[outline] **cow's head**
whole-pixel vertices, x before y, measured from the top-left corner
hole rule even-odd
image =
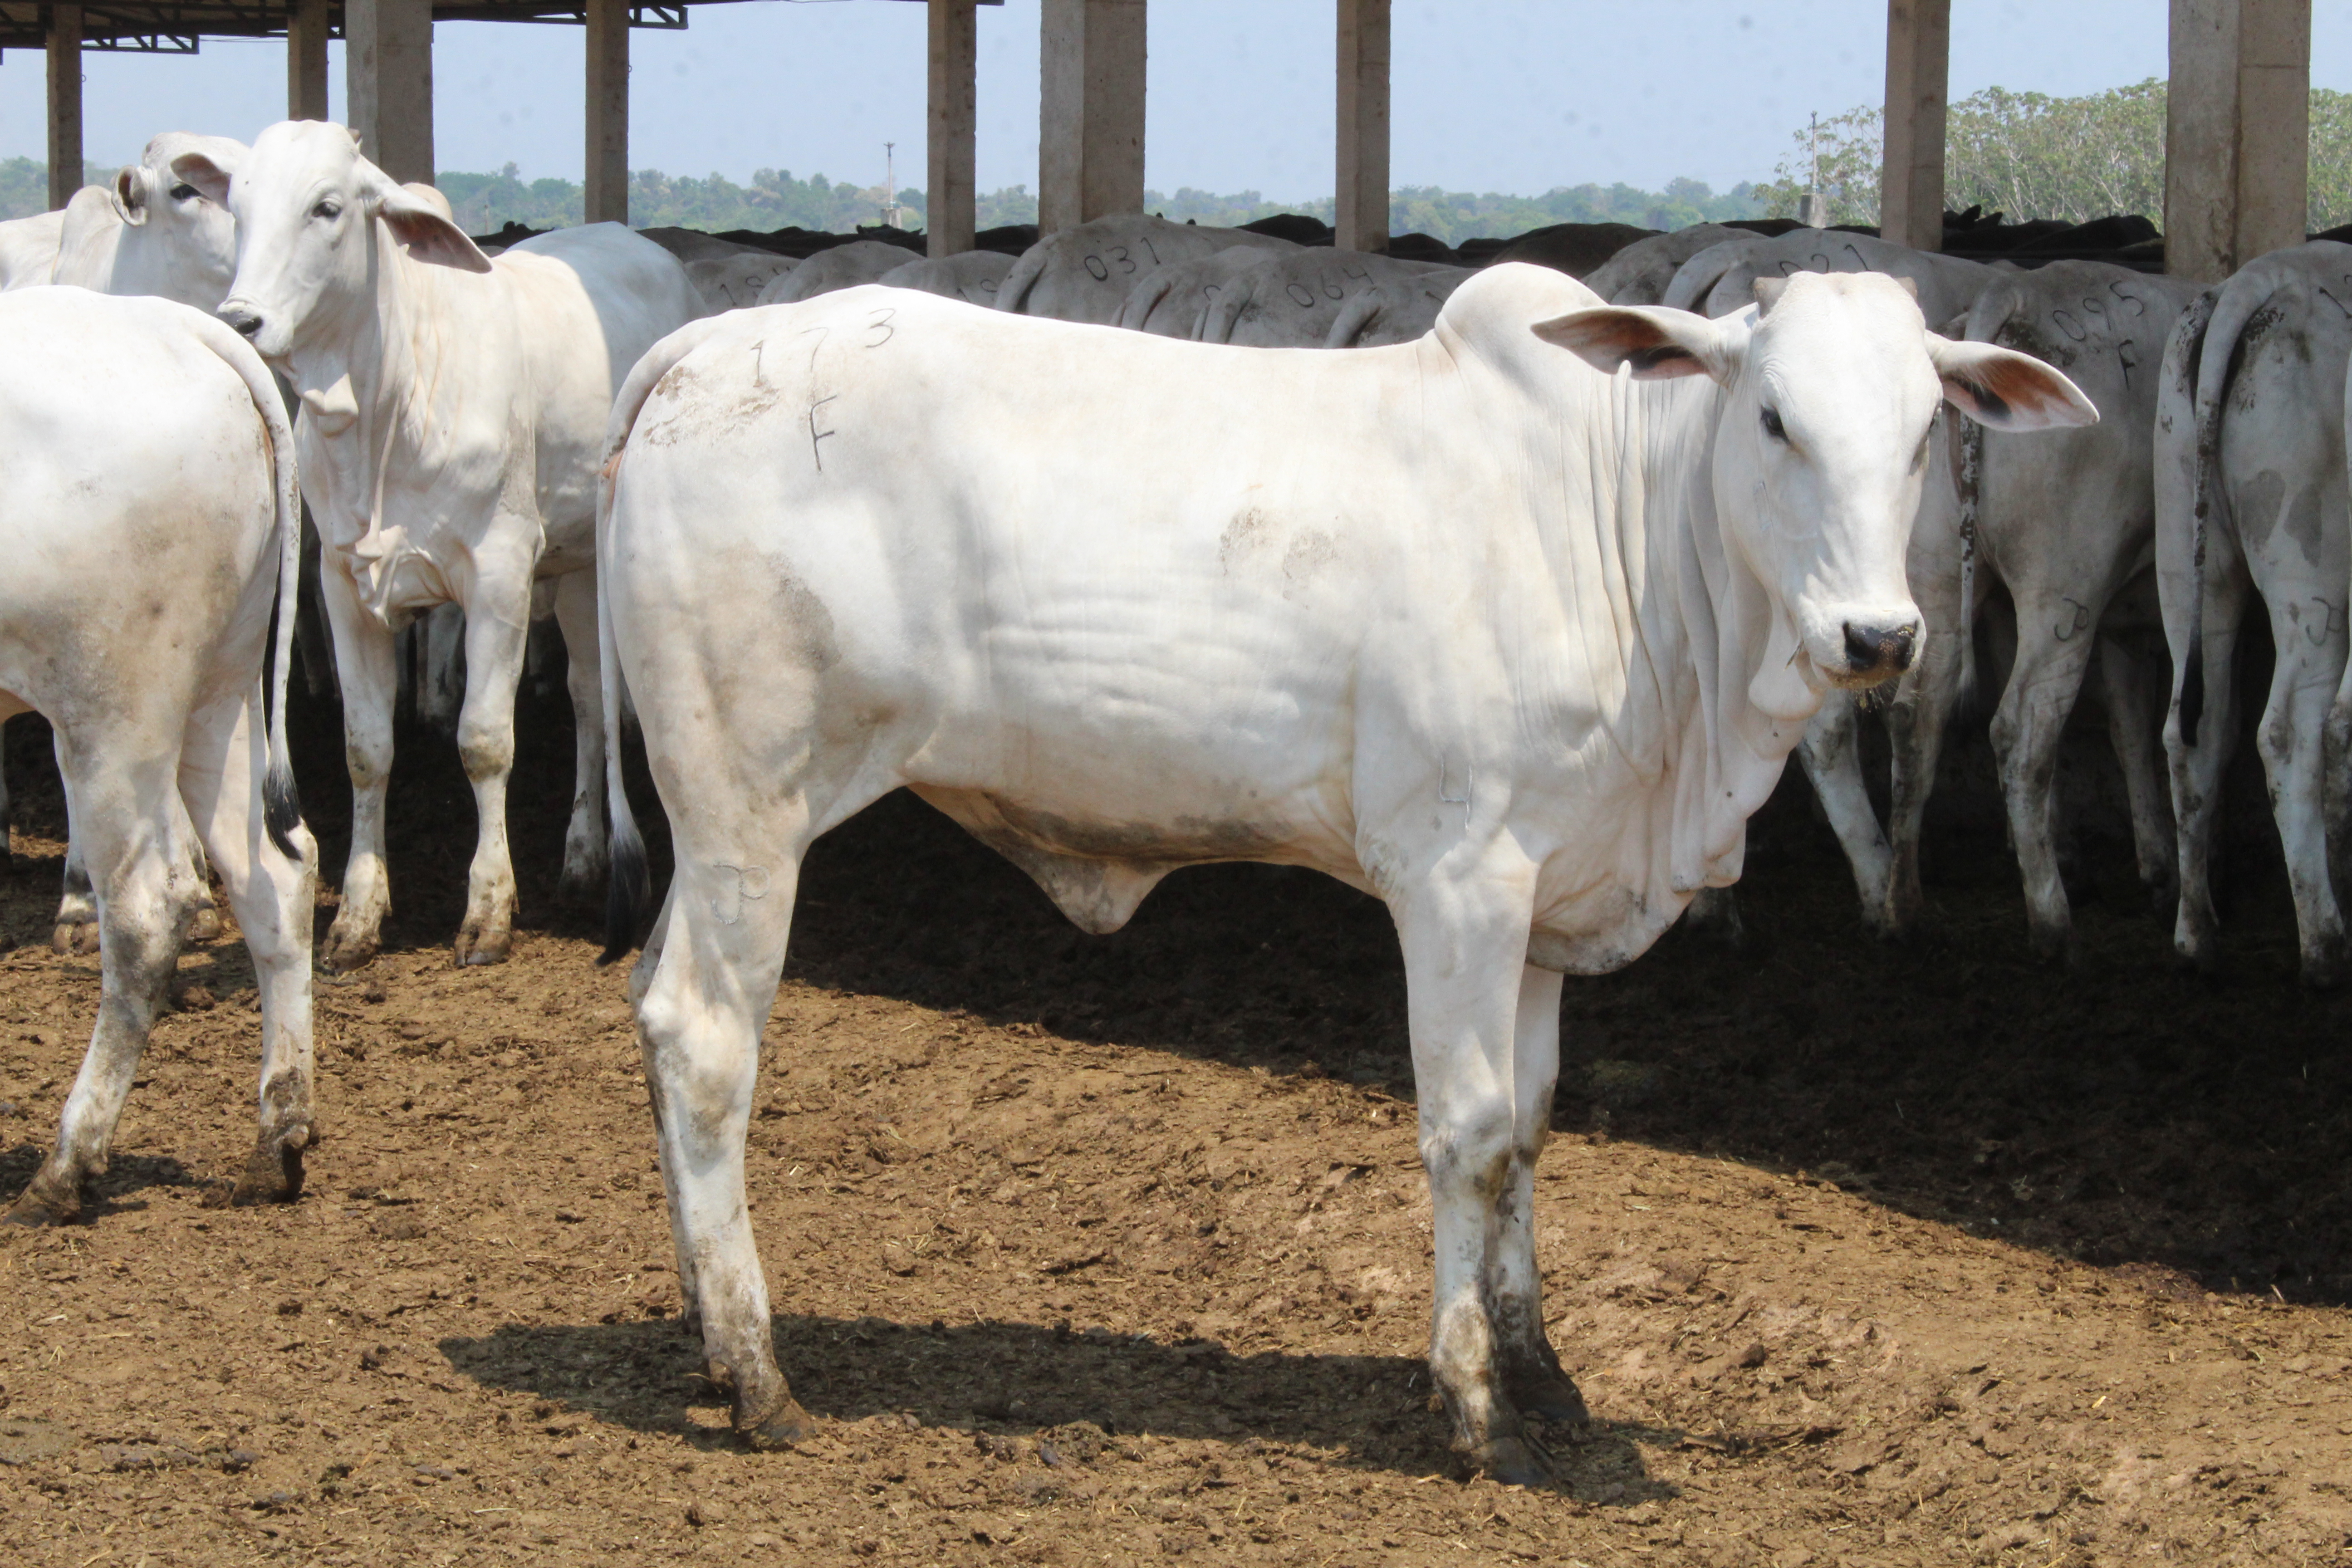
[[[232,139],[174,132],[156,136],[146,145],[140,163],[119,169],[108,192],[114,215],[124,227],[117,240],[108,290],[117,294],[153,294],[205,310],[214,309],[228,290],[236,263],[236,225],[226,207],[173,172],[174,159],[192,154],[234,177],[248,149]]]
[[[236,224],[236,263],[233,283],[216,312],[270,360],[281,361],[314,333],[338,331],[351,312],[373,310],[380,231],[420,262],[484,272],[491,265],[439,205],[400,185],[361,154],[356,137],[343,126],[317,121],[286,121],[265,129],[233,175],[200,153],[182,153],[170,165],[177,177],[229,209]]]
[[[2038,360],[1986,343],[1952,342],[1927,331],[1909,283],[1876,274],[1805,274],[1757,280],[1758,309],[1716,321],[1676,310],[1609,307],[1576,310],[1535,325],[1536,333],[1608,372],[1627,364],[1637,379],[1706,374],[1726,389],[1716,438],[1714,491],[1727,546],[1738,552],[1797,637],[1790,658],[1808,688],[1872,686],[1902,673],[1918,655],[1924,629],[1905,575],[1906,552],[1930,456],[1928,442],[1939,399],[1994,429],[2019,431],[2095,423],[2097,411],[2066,377]]]

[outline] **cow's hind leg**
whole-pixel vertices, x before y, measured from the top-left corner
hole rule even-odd
[[[2153,898],[2159,914],[2169,910],[2176,890],[2176,837],[2167,784],[2161,735],[2163,691],[2159,678],[2139,648],[2115,638],[2102,638],[2099,667],[2111,742],[2125,779],[2139,876]]]
[[[2059,746],[2095,647],[2098,618],[2107,598],[2105,593],[2078,588],[2079,599],[2058,592],[2017,595],[2017,658],[1992,722],[1991,734],[2027,905],[2030,940],[2042,957],[2071,956],[2074,943],[2071,908],[2058,866],[2056,773]]]
[[[56,1147],[5,1216],[15,1224],[37,1225],[72,1221],[80,1215],[82,1184],[107,1170],[111,1141],[150,1030],[163,1004],[194,895],[185,847],[174,841],[182,817],[173,792],[174,760],[169,749],[140,748],[125,734],[69,743],[60,732],[59,752],[73,795],[73,831],[97,883],[101,982],[97,1022],[87,1055],[64,1106]]]
[[[2220,963],[2219,931],[2211,888],[2212,843],[2219,820],[2224,774],[2237,741],[2234,655],[2249,581],[2239,560],[2232,553],[2209,568],[2200,644],[2201,710],[2193,745],[2185,732],[2182,706],[2188,631],[2168,602],[2167,635],[2176,668],[2164,734],[2178,837],[2179,897],[2173,942],[2179,955],[2203,969],[2213,970]],[[2230,541],[2218,529],[2210,537],[2211,552],[2221,555]]]
[[[1545,1333],[1532,1212],[1534,1171],[1548,1136],[1558,1068],[1561,973],[1528,966],[1523,973],[1517,1008],[1512,1085],[1515,1110],[1510,1165],[1492,1214],[1486,1246],[1486,1292],[1506,1390],[1517,1410],[1552,1426],[1581,1426],[1589,1419],[1584,1402]]]
[[[563,635],[568,661],[568,688],[575,721],[575,795],[566,837],[559,896],[568,902],[583,903],[602,897],[609,864],[604,803],[604,745],[596,604],[596,570],[593,568],[566,574],[557,582],[555,612]]]
[[[191,721],[179,774],[180,791],[197,835],[209,848],[256,971],[261,1010],[262,1051],[258,1140],[231,1195],[236,1204],[293,1199],[301,1191],[304,1152],[319,1140],[313,1100],[311,938],[316,854],[307,827],[297,825],[292,835],[300,858],[289,858],[268,835],[264,823],[261,786],[267,765],[266,732],[258,682],[249,692],[202,709]]]
[[[684,1288],[690,1289],[689,1310],[698,1311],[709,1375],[732,1392],[734,1429],[756,1447],[797,1443],[814,1430],[776,1361],[765,1283],[748,1215],[743,1161],[761,1035],[780,980],[797,878],[798,852],[775,834],[739,834],[720,864],[681,847],[658,952],[636,1010]]]
[[[2330,879],[2322,773],[2326,728],[2344,665],[2343,637],[2329,634],[2323,616],[2305,616],[2301,625],[2274,608],[2272,619],[2277,659],[2268,700],[2257,728],[2257,745],[2265,768],[2298,923],[2303,979],[2314,987],[2331,987],[2341,982],[2345,957],[2345,928]],[[2321,629],[2316,639],[2307,634],[2315,624]]]
[[[515,755],[515,706],[527,639],[530,581],[526,567],[516,583],[504,582],[504,574],[483,573],[465,620],[467,681],[457,731],[460,757],[474,791],[478,812],[478,841],[469,871],[467,908],[455,943],[455,960],[461,965],[503,963],[509,950],[516,900],[505,805]]]
[[[1550,1479],[1549,1463],[1525,1433],[1508,1383],[1514,1367],[1506,1348],[1507,1325],[1496,1322],[1490,1306],[1490,1258],[1502,1261],[1516,1219],[1521,1101],[1516,1080],[1530,891],[1517,876],[1433,883],[1392,907],[1404,954],[1422,1151],[1433,1207],[1433,1380],[1453,1424],[1454,1446],[1477,1468],[1504,1482],[1538,1483]],[[1539,1310],[1532,1298],[1531,1253],[1499,1268],[1517,1310],[1537,1313],[1534,1324],[1507,1326],[1523,1356],[1531,1352],[1526,1332],[1540,1333]],[[1515,1217],[1498,1215],[1507,1202]]]
[[[385,857],[385,806],[394,752],[394,709],[398,689],[394,635],[359,603],[348,575],[331,563],[321,575],[342,700],[347,763],[353,796],[351,838],[339,909],[319,958],[324,967],[338,973],[358,967],[375,956],[390,903]]]

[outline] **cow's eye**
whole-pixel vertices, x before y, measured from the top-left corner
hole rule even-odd
[[[184,201],[196,197],[199,194],[195,188],[186,183],[181,183],[172,185],[169,194],[173,201]]]
[[[1782,419],[1776,409],[1767,406],[1761,412],[1760,418],[1762,426],[1767,436],[1777,441],[1787,443],[1788,437]]]
[[[338,216],[341,209],[339,203],[331,198],[320,201],[312,210],[312,216],[321,220],[331,220]]]

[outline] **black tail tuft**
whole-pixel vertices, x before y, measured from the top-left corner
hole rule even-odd
[[[265,823],[271,840],[287,857],[299,863],[303,853],[293,836],[304,824],[295,783],[289,769],[281,763],[273,763],[266,771],[263,788]]]
[[[612,847],[606,921],[606,947],[597,961],[600,965],[609,965],[625,955],[636,945],[647,900],[648,873],[644,844],[634,833],[615,834]]]
[[[2202,666],[2201,630],[2192,630],[2185,655],[2179,705],[2180,732],[2184,745],[2196,746],[2204,700],[2204,673]]]

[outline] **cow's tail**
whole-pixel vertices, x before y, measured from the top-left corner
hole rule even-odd
[[[998,288],[995,308],[1009,312],[1024,313],[1027,298],[1043,273],[1049,260],[1048,239],[1041,239],[1040,243],[1032,246],[1017,258]]]
[[[1152,311],[1167,299],[1171,289],[1171,279],[1163,272],[1140,282],[1122,302],[1111,324],[1124,329],[1144,331]]]
[[[606,793],[610,831],[610,857],[605,947],[597,962],[607,965],[626,954],[636,943],[648,905],[649,878],[646,849],[625,788],[621,739],[624,681],[610,609],[611,583],[621,564],[611,549],[611,518],[625,452],[638,414],[662,377],[713,333],[734,325],[720,315],[693,321],[660,341],[639,360],[615,396],[599,475],[596,520],[597,605],[602,720],[604,730]]]
[[[1346,301],[1328,331],[1323,344],[1326,349],[1353,348],[1364,334],[1370,330],[1383,312],[1387,302],[1384,290],[1377,287],[1360,292]],[[1225,336],[1216,341],[1230,341],[1231,325],[1228,321]]]
[[[2206,568],[2210,531],[2223,521],[2217,512],[2225,503],[2219,479],[2219,447],[2226,395],[2239,365],[2241,337],[2254,315],[2269,302],[2274,286],[2268,277],[2242,273],[2221,287],[2201,334],[2186,361],[2195,416],[2193,454],[2191,582],[2179,708],[2183,744],[2196,746],[2206,696],[2202,643],[2202,618],[2206,592]]]
[[[1977,420],[1948,412],[1954,424],[1952,467],[1958,522],[1960,587],[1958,635],[1961,645],[1960,670],[1953,712],[1968,712],[1974,707],[1979,678],[1974,632],[1979,599],[1977,580],[1980,550],[1980,521],[1985,429]],[[2013,287],[1985,289],[1961,320],[1944,329],[1945,335],[1993,343],[2021,300]]]
[[[1682,263],[1668,284],[1660,303],[1664,307],[1703,313],[1708,297],[1752,247],[1749,240],[1729,240],[1701,251]]]
[[[249,343],[211,315],[174,305],[175,320],[191,323],[208,347],[241,377],[268,435],[272,460],[275,521],[279,556],[268,690],[267,760],[262,785],[265,826],[272,841],[289,858],[300,864],[305,855],[295,836],[303,821],[292,770],[287,730],[287,697],[300,577],[301,502],[293,433],[280,387]]]

